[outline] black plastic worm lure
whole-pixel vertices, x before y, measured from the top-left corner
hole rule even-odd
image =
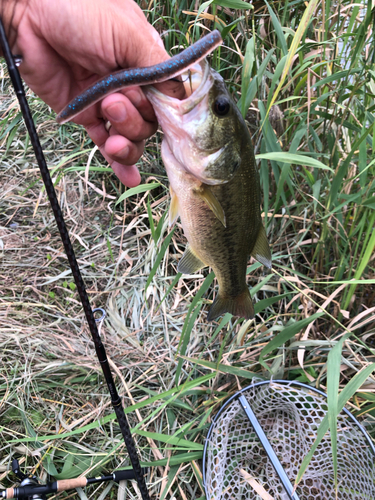
[[[57,115],[57,123],[65,123],[92,105],[108,95],[126,87],[134,86],[150,85],[168,80],[177,76],[187,69],[190,66],[198,62],[206,56],[222,43],[222,39],[219,31],[215,30],[202,38],[191,46],[168,60],[156,65],[142,68],[122,69],[103,78],[94,84],[76,97]]]

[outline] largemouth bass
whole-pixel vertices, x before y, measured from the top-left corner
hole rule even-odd
[[[214,31],[168,61],[151,67],[121,70],[100,80],[70,102],[58,115],[57,122],[64,123],[107,95],[120,89],[133,85],[144,85],[146,94],[152,103],[165,136],[162,145],[162,155],[170,182],[171,192],[170,224],[180,217],[189,245],[178,266],[178,270],[183,273],[193,273],[205,266],[213,267],[219,283],[219,292],[208,314],[209,322],[226,312],[246,318],[254,317],[254,309],[246,282],[246,270],[248,258],[250,254],[267,267],[271,267],[271,255],[264,228],[261,221],[259,176],[256,168],[251,139],[245,122],[227,91],[223,79],[202,59],[222,42],[219,32]],[[151,85],[178,76],[194,63],[189,75],[191,95],[182,101],[161,94]]]
[[[206,319],[210,321],[227,312],[239,317],[250,318],[254,317],[254,309],[245,278],[249,254],[266,266],[271,268],[271,254],[261,219],[259,178],[249,131],[236,105],[229,95],[222,77],[204,61],[192,68],[194,90],[187,99],[181,101],[163,94],[153,87],[146,87],[145,92],[152,104],[164,134],[161,151],[171,188],[170,224],[180,216],[183,229],[189,245],[178,265],[178,272],[191,274],[206,266],[212,267],[219,282],[219,291]]]

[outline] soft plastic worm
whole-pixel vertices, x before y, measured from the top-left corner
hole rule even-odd
[[[204,37],[177,55],[159,64],[142,68],[122,69],[103,78],[94,84],[76,97],[57,115],[57,123],[64,123],[70,120],[78,114],[108,95],[129,86],[133,86],[150,85],[168,80],[177,76],[187,69],[188,67],[204,58],[218,46],[223,42],[219,31],[215,30]]]

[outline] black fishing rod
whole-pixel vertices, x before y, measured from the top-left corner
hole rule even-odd
[[[92,478],[82,477],[50,482],[46,484],[40,484],[35,476],[29,476],[21,472],[19,468],[19,464],[17,460],[13,458],[12,465],[12,469],[14,473],[20,481],[20,486],[16,487],[12,487],[4,490],[0,490],[0,498],[9,499],[22,499],[45,500],[47,495],[93,484],[111,481],[118,483],[124,480],[135,479],[135,475],[133,469],[123,470],[117,470],[110,474]],[[142,469],[142,473],[146,473],[147,469]]]
[[[0,17],[0,41],[3,55],[6,61],[10,77],[20,105],[21,110],[30,138],[46,190],[54,215],[71,269],[95,347],[96,353],[105,378],[120,429],[124,439],[137,483],[143,500],[150,500],[149,494],[135,445],[122,403],[117,391],[109,365],[105,349],[100,336],[82,277],[57,198],[53,184],[40,143],[28,104],[19,72],[9,46],[2,20]],[[27,498],[27,496],[19,496],[16,498]]]

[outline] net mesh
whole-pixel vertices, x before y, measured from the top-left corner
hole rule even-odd
[[[222,412],[213,426],[207,443],[206,460],[206,492],[208,500],[261,499],[250,484],[246,481],[240,471],[242,469],[255,478],[273,498],[284,500],[289,499],[247,417],[239,402],[234,399]],[[314,391],[294,386],[271,382],[271,383],[250,388],[243,393],[249,403],[289,478],[293,484],[303,459],[310,449],[315,440],[318,428],[327,411],[327,403],[325,398]],[[300,500],[324,500],[331,499],[354,500],[375,499],[375,473],[374,454],[364,434],[352,418],[342,411],[338,417],[337,426],[338,489],[336,498],[330,436],[328,432],[316,450],[308,467],[296,490]]]

